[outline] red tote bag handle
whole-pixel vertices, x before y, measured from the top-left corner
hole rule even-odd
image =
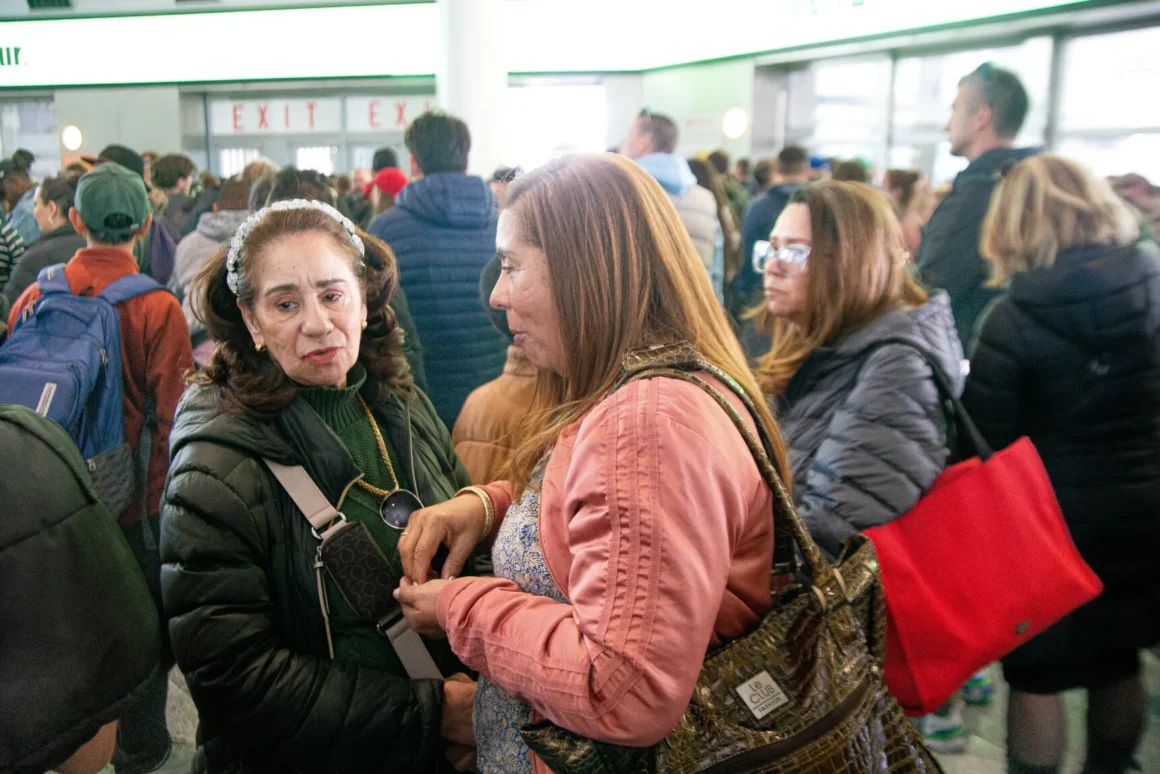
[[[959,400],[948,376],[930,354],[910,340],[896,338],[876,342],[875,348],[894,343],[915,349],[929,364],[944,407],[953,457],[962,461],[947,468],[913,510],[888,524],[865,531],[878,552],[887,609],[886,683],[909,714],[934,712],[975,672],[1003,656],[1100,593],[1103,586],[1076,550],[1041,459],[1030,440],[1025,438],[995,454]]]

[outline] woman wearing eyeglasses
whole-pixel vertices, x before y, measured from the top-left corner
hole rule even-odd
[[[762,273],[767,311],[774,320],[771,350],[759,361],[758,379],[774,406],[786,439],[794,481],[793,496],[803,518],[822,548],[835,557],[850,534],[891,521],[912,509],[945,467],[948,456],[942,405],[926,356],[938,364],[958,390],[962,390],[962,351],[946,293],[929,296],[908,273],[908,255],[898,221],[886,195],[864,184],[829,181],[807,185],[796,192],[777,221],[768,243],[757,243],[753,268]],[[967,739],[958,701],[920,722],[929,745],[944,753],[961,750]]]
[[[431,772],[443,769],[445,753],[462,766],[471,765],[473,684],[468,680],[411,680],[390,642],[356,612],[329,570],[318,572],[319,534],[265,462],[301,467],[322,496],[350,522],[361,523],[395,572],[401,572],[396,546],[411,511],[449,499],[470,481],[427,397],[414,387],[402,350],[402,334],[387,303],[396,285],[395,259],[385,244],[360,231],[330,206],[298,199],[261,209],[240,227],[229,248],[207,263],[194,283],[195,307],[217,345],[211,365],[197,374],[178,411],[171,440],[172,464],[162,515],[163,590],[174,650],[200,714],[197,770],[261,772]],[[445,676],[462,670],[444,643],[428,642],[426,648]]]
[[[889,522],[910,510],[944,469],[948,455],[941,402],[925,353],[942,368],[957,389],[962,389],[961,348],[946,294],[927,295],[907,270],[908,255],[898,223],[887,196],[865,184],[828,181],[808,185],[796,191],[777,221],[768,243],[757,243],[753,268],[762,273],[767,310],[774,319],[771,350],[759,361],[758,380],[774,405],[787,442],[794,482],[793,495],[802,517],[823,549],[835,556],[852,533]],[[926,720],[923,730],[934,747],[950,750],[965,742],[965,732],[957,718]]]

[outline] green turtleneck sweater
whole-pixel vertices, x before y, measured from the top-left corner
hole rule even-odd
[[[367,378],[364,366],[356,365],[348,374],[346,388],[314,387],[302,389],[299,393],[343,444],[367,482],[382,490],[409,486],[405,481],[393,481],[379,449],[371,423],[357,395]],[[404,670],[389,642],[357,615],[328,574],[327,591],[336,661],[406,675]],[[400,577],[403,572],[396,548],[400,532],[386,525],[379,513],[381,498],[356,484],[351,487],[340,509],[349,521],[363,522]],[[382,433],[393,468],[399,476],[403,469],[386,433]]]

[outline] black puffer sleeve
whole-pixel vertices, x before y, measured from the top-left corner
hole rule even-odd
[[[287,590],[274,588],[267,568],[300,558],[272,549],[271,516],[278,503],[271,478],[258,460],[211,442],[195,441],[181,448],[175,456],[163,504],[161,549],[163,595],[174,651],[201,717],[203,735],[228,739],[231,747],[251,753],[274,769],[301,771],[421,772],[434,770],[440,755],[439,732],[443,689],[439,681],[414,681],[378,671],[331,661],[290,648],[279,620],[276,597]]]

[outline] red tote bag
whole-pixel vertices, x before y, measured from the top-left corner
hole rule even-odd
[[[1101,593],[1103,585],[1075,548],[1044,466],[1031,440],[1023,437],[1006,449],[992,453],[935,361],[923,352],[935,375],[953,434],[952,448],[974,447],[975,456],[948,468],[912,510],[889,524],[866,530],[878,554],[887,610],[886,683],[908,714],[921,715],[937,710],[976,672],[1005,655]]]

